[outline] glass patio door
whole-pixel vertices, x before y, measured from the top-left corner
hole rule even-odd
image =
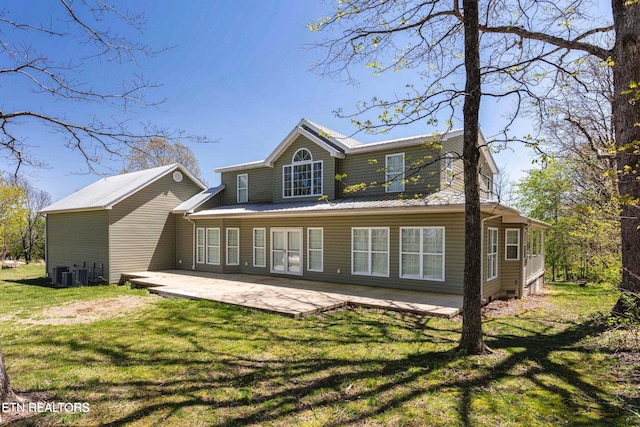
[[[302,229],[271,229],[271,271],[275,273],[302,275]]]

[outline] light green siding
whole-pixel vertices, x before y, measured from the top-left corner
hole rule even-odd
[[[419,146],[403,147],[379,151],[356,154],[350,154],[345,158],[337,161],[337,173],[346,175],[338,186],[338,197],[371,197],[400,195],[400,192],[387,192],[383,185],[386,179],[385,172],[387,155],[404,153],[406,171],[405,176],[406,181],[404,193],[411,196],[415,194],[430,194],[438,190],[440,181],[440,171],[439,150],[427,145]],[[369,188],[363,191],[346,195],[343,191],[346,186],[364,184]]]
[[[315,216],[272,218],[255,218],[212,220],[196,220],[197,227],[219,227],[221,231],[221,247],[224,248],[225,229],[229,227],[240,228],[240,266],[235,266],[196,264],[196,269],[202,271],[233,273],[270,274],[271,248],[271,228],[301,228],[303,232],[303,278],[314,280],[353,284],[460,294],[462,289],[464,266],[464,218],[463,213],[439,214],[362,215],[354,216]],[[445,226],[445,282],[424,280],[404,279],[399,277],[400,227],[407,226]],[[352,227],[390,227],[389,277],[360,276],[351,274],[351,237]],[[307,231],[309,227],[323,228],[324,240],[323,272],[307,271]],[[266,242],[267,264],[265,268],[253,266],[253,250],[252,237],[254,228],[265,228],[267,237]]]
[[[522,280],[524,263],[523,262],[523,226],[519,224],[503,224],[500,230],[500,249],[499,256],[501,264],[500,270],[501,280],[501,296],[512,297],[520,296],[520,290],[523,286]],[[520,240],[519,245],[519,260],[506,260],[506,229],[515,229],[519,231]],[[516,280],[518,284],[516,286]]]
[[[226,186],[222,194],[222,202],[224,205],[237,204],[237,174],[248,174],[248,203],[272,203],[273,197],[274,169],[269,167],[262,167],[260,168],[253,168],[235,172],[225,172],[221,174],[221,182]]]
[[[193,235],[195,226],[181,215],[174,215],[176,224],[176,251],[175,268],[189,270],[193,269],[194,244]]]
[[[53,266],[82,267],[84,261],[89,268],[93,263],[104,264],[104,273],[106,278],[109,273],[108,228],[108,212],[104,210],[93,211],[70,213],[56,213],[47,215],[46,243],[47,247],[47,272],[51,275]]]
[[[322,161],[323,181],[323,195],[326,195],[330,200],[335,198],[335,176],[336,172],[335,163],[336,159],[330,156],[329,152],[304,136],[299,136],[279,157],[274,163],[273,174],[273,203],[289,202],[310,201],[318,200],[320,196],[316,195],[305,197],[283,197],[283,166],[291,164],[293,156],[297,150],[304,148],[310,151],[314,161]]]
[[[442,157],[440,161],[440,169],[441,176],[440,180],[443,190],[447,189],[456,192],[464,192],[464,173],[462,157],[463,147],[463,136],[459,136],[445,141],[442,144]],[[450,185],[445,184],[445,171],[444,154],[448,152],[453,155],[453,179]]]
[[[176,268],[176,222],[171,209],[202,190],[187,178],[179,183],[174,182],[170,174],[144,188],[117,204],[109,211],[110,233],[110,247],[111,269],[109,277],[109,282],[118,282],[121,273],[148,270]]]

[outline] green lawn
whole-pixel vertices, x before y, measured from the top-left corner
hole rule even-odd
[[[207,302],[151,298],[151,304],[82,324],[69,317],[66,322],[47,324],[50,314],[67,303],[131,295],[146,296],[144,291],[112,286],[60,289],[45,286],[42,266],[0,271],[0,343],[14,388],[29,393],[46,393],[47,402],[89,402],[90,413],[44,413],[28,420],[29,425],[108,425],[243,426],[247,425],[304,426],[421,426],[426,425],[473,426],[640,425],[638,330],[608,330],[597,312],[608,312],[617,298],[614,288],[602,286],[549,285],[550,293],[537,308],[516,309],[512,315],[485,320],[486,340],[495,353],[485,357],[465,357],[455,351],[461,327],[460,319],[447,320],[362,309],[343,311],[299,320]]]

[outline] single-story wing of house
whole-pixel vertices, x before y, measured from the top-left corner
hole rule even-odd
[[[218,273],[238,273],[291,277],[350,285],[364,285],[442,293],[463,294],[465,227],[461,129],[365,144],[303,118],[276,146],[266,159],[219,168],[221,184],[207,189],[181,165],[172,165],[103,179],[42,210],[47,214],[47,272],[53,276],[55,267],[105,264],[105,281],[118,282],[122,273],[145,270],[180,269]],[[493,181],[498,169],[481,133],[479,136],[482,240],[482,297],[487,300],[498,297],[521,297],[539,290],[544,280],[544,232],[548,224],[523,216],[517,209],[501,204],[494,194]]]

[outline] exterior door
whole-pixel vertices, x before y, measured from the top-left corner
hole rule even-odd
[[[271,230],[271,272],[276,273],[302,275],[302,229],[274,229]]]

